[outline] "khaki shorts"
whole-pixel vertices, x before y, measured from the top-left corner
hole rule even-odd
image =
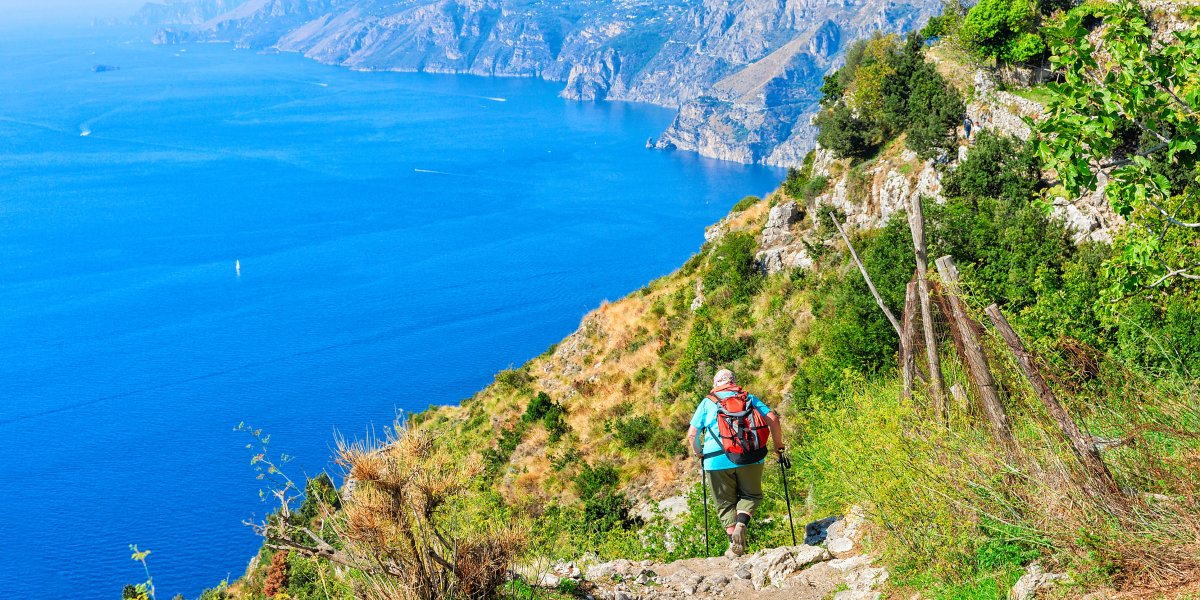
[[[736,468],[707,471],[709,483],[711,487],[720,521],[724,527],[732,527],[736,522],[736,516],[738,512],[753,514],[763,497],[762,486],[762,479],[764,464],[742,465]]]

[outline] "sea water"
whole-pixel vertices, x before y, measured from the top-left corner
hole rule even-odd
[[[274,505],[260,501],[245,434],[232,430],[243,421],[270,434],[270,451],[298,457],[287,468],[296,479],[328,469],[335,434],[355,438],[390,425],[400,411],[459,401],[488,383],[496,372],[536,355],[577,327],[581,316],[604,300],[621,297],[681,264],[702,243],[702,231],[744,195],[770,191],[782,177],[780,171],[644,149],[644,141],[670,123],[667,109],[619,103],[579,103],[557,98],[557,83],[444,75],[353,72],[285,54],[263,54],[219,44],[154,47],[147,31],[101,28],[82,31],[7,31],[0,35],[0,531],[0,579],[11,598],[118,598],[123,584],[145,579],[127,546],[152,550],[148,559],[160,598],[197,592],[241,573],[261,542],[243,522],[262,518]]]

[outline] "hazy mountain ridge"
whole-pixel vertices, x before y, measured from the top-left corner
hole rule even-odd
[[[161,2],[147,2],[131,20],[135,23],[146,25],[200,25],[211,19],[227,12],[241,4],[242,0],[169,0]]]
[[[325,63],[363,70],[419,71],[531,77],[566,83],[561,95],[571,99],[641,101],[682,110],[678,118],[656,143],[659,147],[695,150],[704,155],[743,162],[796,166],[814,141],[809,118],[815,112],[822,77],[838,64],[848,42],[876,31],[904,31],[921,24],[940,4],[931,0],[741,0],[729,3],[710,0],[627,0],[618,4],[593,0],[249,0],[229,9],[230,0],[194,0],[166,5],[149,3],[134,20],[191,27],[165,29],[156,36],[155,42],[230,41],[246,47],[278,47]],[[200,23],[218,7],[228,9]]]

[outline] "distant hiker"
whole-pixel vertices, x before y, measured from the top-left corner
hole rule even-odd
[[[968,116],[964,116],[963,126],[964,130],[964,135],[965,139],[969,142],[971,138],[973,123],[972,119]]]
[[[757,397],[737,386],[734,374],[729,369],[722,369],[715,375],[712,392],[700,402],[693,416],[688,433],[688,445],[696,456],[702,459],[702,467],[712,488],[720,520],[726,531],[730,544],[728,554],[741,556],[746,550],[746,529],[752,515],[762,499],[763,463],[768,451],[767,446],[768,439],[773,442],[774,450],[783,458],[784,446],[779,417]],[[705,435],[702,443],[698,435],[702,431]]]

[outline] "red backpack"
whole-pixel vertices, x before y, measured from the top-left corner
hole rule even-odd
[[[705,459],[724,454],[734,464],[741,465],[757,463],[765,458],[768,452],[767,443],[770,433],[763,414],[757,409],[747,393],[742,388],[735,386],[726,386],[715,390],[706,397],[717,406],[717,437],[723,449],[703,455]],[[733,391],[734,395],[722,399],[716,392]]]

